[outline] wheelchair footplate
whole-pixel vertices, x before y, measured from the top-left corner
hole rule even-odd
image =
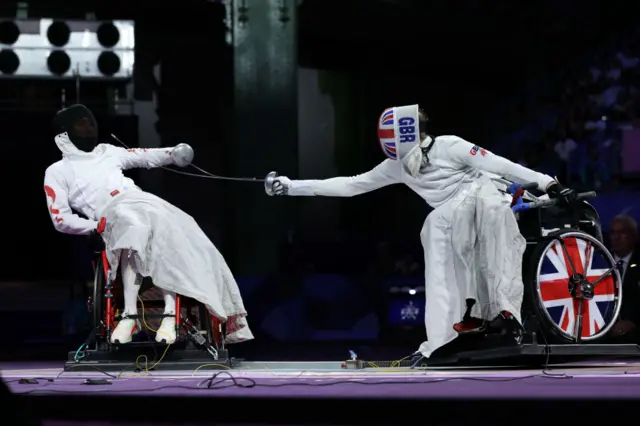
[[[529,335],[524,335],[522,343],[518,343],[513,337],[497,333],[484,335],[478,334],[460,335],[457,339],[434,352],[430,358],[426,359],[418,355],[412,361],[412,368],[439,366],[505,367],[518,368],[526,367],[533,368],[544,367],[551,364],[563,364],[587,360],[635,359],[640,361],[640,346],[631,344],[626,345],[598,344],[548,344],[539,342],[536,333]]]
[[[65,370],[82,371],[95,371],[96,368],[105,371],[145,371],[194,370],[203,365],[212,368],[228,369],[232,367],[232,362],[226,349],[222,348],[217,348],[208,341],[203,332],[191,321],[187,318],[183,317],[179,326],[185,330],[186,339],[177,341],[171,344],[157,342],[150,338],[145,341],[134,341],[123,344],[116,343],[112,344],[100,337],[104,327],[102,323],[92,332],[86,342],[76,351],[69,352]],[[165,317],[165,314],[154,314],[155,317]],[[134,319],[140,316],[128,316]],[[147,319],[153,315],[146,315]]]

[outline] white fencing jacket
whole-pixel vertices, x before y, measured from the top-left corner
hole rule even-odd
[[[415,178],[406,172],[399,161],[387,159],[368,172],[350,177],[338,177],[322,180],[293,180],[288,194],[292,196],[323,196],[346,197],[354,196],[396,183],[405,183],[432,207],[436,208],[450,200],[461,190],[480,177],[483,172],[523,183],[535,182],[543,192],[554,179],[550,176],[539,173],[494,154],[457,136],[440,136],[435,139],[434,144],[428,155],[430,164]]]
[[[107,144],[100,144],[90,153],[76,149],[65,132],[55,137],[55,141],[64,157],[47,168],[45,173],[44,186],[49,214],[56,230],[63,233],[77,235],[86,235],[96,228],[99,218],[95,214],[113,197],[125,191],[140,190],[132,180],[124,176],[123,170],[134,168],[151,168],[172,164],[171,148],[145,149],[126,149]],[[85,215],[87,220],[73,213],[72,209]]]

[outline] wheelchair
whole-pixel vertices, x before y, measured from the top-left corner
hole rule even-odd
[[[146,355],[152,350],[154,354],[154,359],[158,357],[157,346],[165,346],[162,358],[169,360],[169,364],[174,365],[184,359],[200,363],[207,362],[228,367],[229,361],[224,339],[224,324],[211,315],[203,304],[192,299],[177,294],[175,300],[175,318],[177,341],[171,344],[158,343],[148,334],[156,332],[147,323],[168,316],[163,313],[151,313],[155,307],[164,306],[164,300],[144,300],[139,296],[139,315],[129,317],[137,318],[144,326],[144,331],[149,339],[141,341],[133,341],[125,344],[111,343],[111,334],[121,317],[118,307],[123,305],[120,288],[121,284],[119,274],[111,274],[104,246],[101,242],[94,252],[93,266],[94,272],[93,292],[87,301],[87,307],[93,324],[92,330],[86,341],[73,355],[70,352],[67,365],[85,362],[103,362],[123,361],[123,355],[129,348],[138,351],[137,356]],[[144,294],[146,288],[151,287],[151,282],[144,279],[139,293]],[[98,232],[104,229],[106,224],[103,218],[98,228]],[[166,356],[170,346],[173,350],[170,356]],[[116,275],[114,281],[110,280],[111,275]]]
[[[492,179],[501,193],[510,200],[521,234],[525,237],[527,246],[523,258],[522,273],[525,290],[521,309],[522,325],[501,316],[472,332],[460,333],[458,338],[438,350],[426,361],[418,352],[411,360],[411,367],[423,366],[471,364],[498,362],[504,363],[506,359],[527,360],[547,364],[552,356],[564,360],[577,357],[620,356],[640,356],[640,345],[607,345],[608,333],[618,320],[622,302],[622,284],[620,268],[604,244],[599,214],[588,201],[596,196],[595,192],[579,193],[571,205],[563,205],[545,195],[537,196],[532,192],[537,185],[529,184],[514,186],[514,182],[496,176]],[[468,313],[475,301],[467,300]]]
[[[622,301],[622,282],[618,265],[604,244],[599,214],[588,201],[596,196],[595,192],[578,193],[574,203],[561,207],[556,200],[551,200],[546,197],[537,197],[530,192],[524,191],[521,202],[529,204],[525,210],[515,213],[521,233],[527,241],[527,247],[523,259],[523,278],[525,289],[522,311],[523,325],[528,335],[538,332],[546,343],[571,344],[596,343],[604,341],[619,317]]]

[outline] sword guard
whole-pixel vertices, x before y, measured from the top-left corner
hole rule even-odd
[[[278,172],[273,171],[269,173],[265,177],[264,181],[265,191],[269,196],[273,196],[275,193],[273,188],[275,181],[275,180],[278,176]]]

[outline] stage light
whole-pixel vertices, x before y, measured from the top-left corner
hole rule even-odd
[[[120,70],[121,64],[120,58],[114,53],[109,51],[105,51],[100,54],[98,58],[97,63],[98,70],[102,73],[107,76],[112,76]]]
[[[4,21],[0,23],[0,44],[11,45],[15,43],[18,39],[20,35],[20,30],[15,22],[11,21]]]
[[[135,22],[123,20],[103,21],[52,19],[48,18],[34,19],[18,19],[14,20],[0,17],[0,50],[7,48],[8,52],[2,54],[3,60],[0,78],[26,77],[31,78],[45,78],[56,77],[72,79],[76,77],[103,80],[126,80],[132,78],[135,59]]]
[[[106,22],[101,24],[98,28],[96,33],[98,41],[103,47],[110,48],[114,47],[118,43],[120,39],[120,32],[116,26],[111,22]]]
[[[65,22],[59,21],[54,21],[47,30],[47,38],[50,43],[54,46],[58,47],[62,47],[66,45],[69,41],[71,32],[69,26]]]
[[[9,49],[2,49],[0,52],[0,73],[12,75],[16,72],[20,65],[20,61],[18,56],[13,50]]]
[[[71,60],[69,56],[66,52],[58,50],[50,53],[47,59],[47,67],[51,73],[59,76],[63,75],[68,72],[71,66]]]

